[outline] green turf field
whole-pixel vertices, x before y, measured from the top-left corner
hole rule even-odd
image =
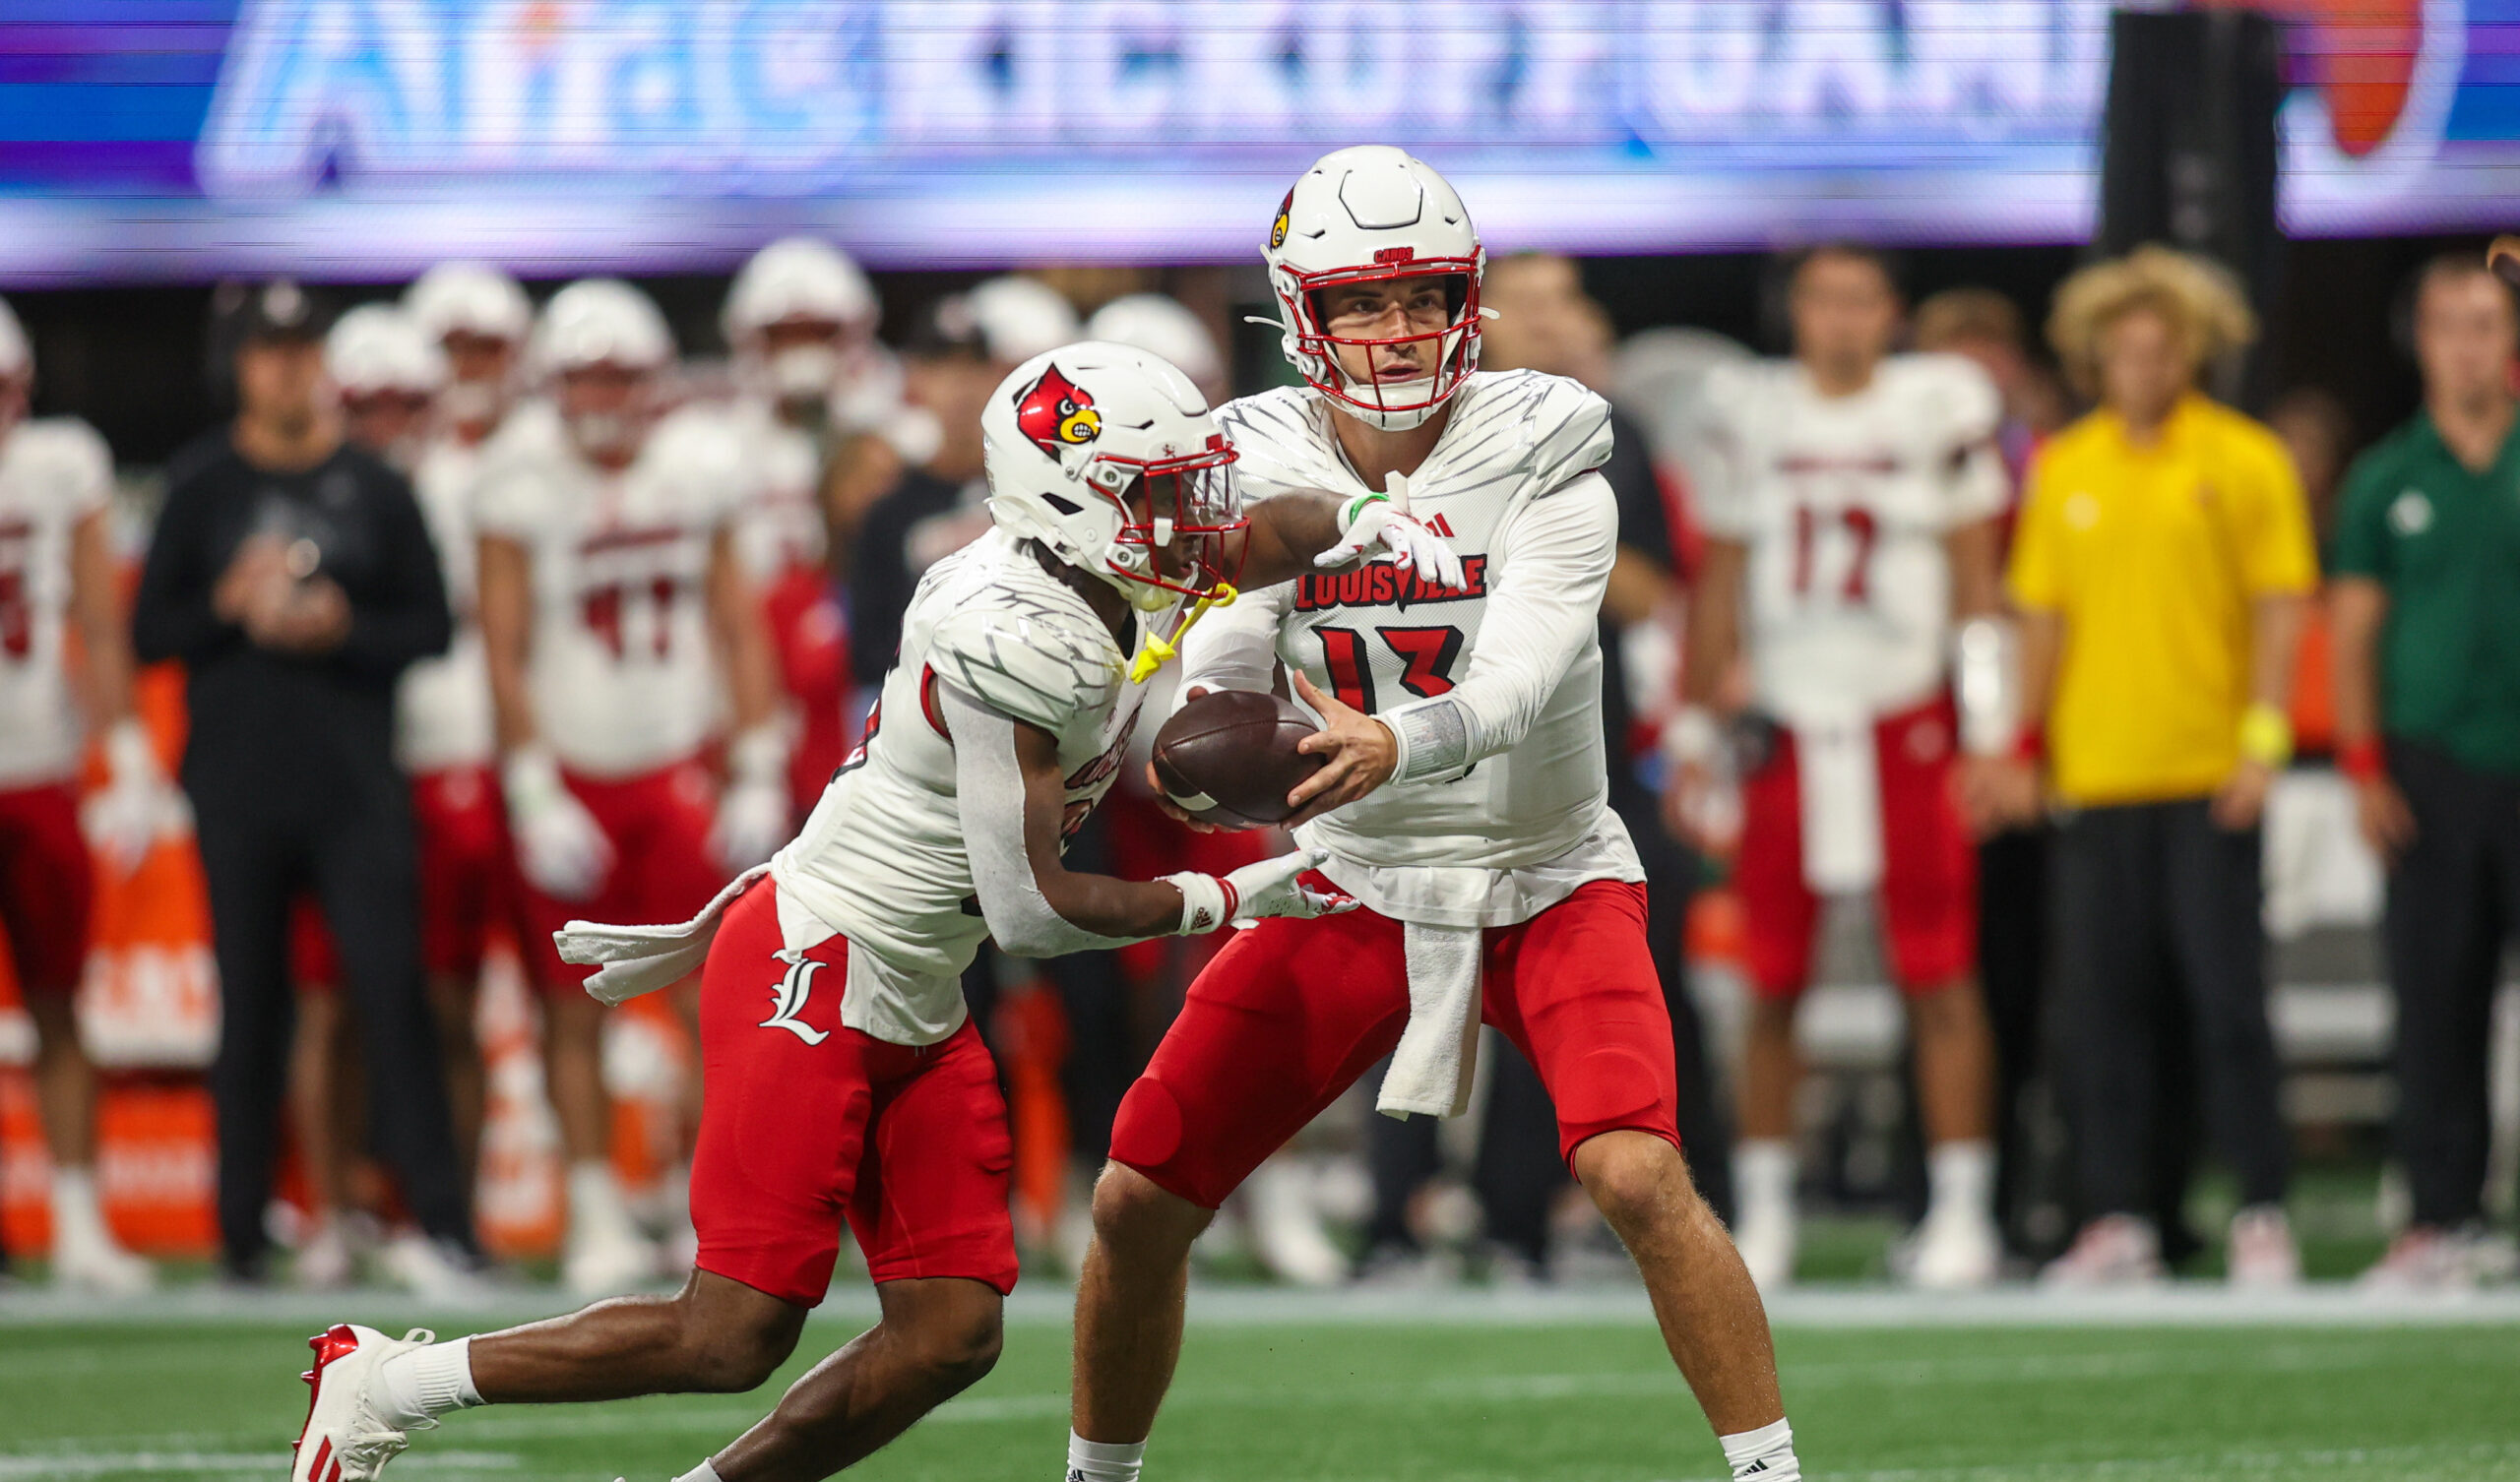
[[[2520,1477],[2520,1328],[2182,1327],[1786,1328],[1780,1338],[1785,1383],[1807,1476],[1907,1482],[2169,1478],[2502,1479]],[[1631,1482],[1723,1477],[1722,1461],[1647,1327],[1632,1323],[1390,1324],[1196,1324],[1150,1463],[1149,1482]],[[0,1326],[0,1480],[281,1476],[286,1443],[302,1416],[306,1323]],[[761,1395],[640,1401],[586,1408],[488,1410],[456,1416],[395,1464],[394,1476],[661,1481],[688,1467],[745,1425],[810,1357],[806,1351]],[[1066,1329],[1037,1317],[1015,1323],[996,1375],[856,1473],[869,1479],[1051,1482],[1064,1456]],[[816,1356],[848,1335],[846,1323],[816,1322],[804,1345]]]

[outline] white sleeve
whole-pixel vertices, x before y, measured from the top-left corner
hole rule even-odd
[[[1399,740],[1401,754],[1393,780],[1411,781],[1451,772],[1520,744],[1596,630],[1618,541],[1615,496],[1600,473],[1586,473],[1544,500],[1528,504],[1508,521],[1502,536],[1509,552],[1493,587],[1465,679],[1448,693],[1377,712]]]
[[[1180,642],[1178,662],[1182,665],[1176,696],[1185,704],[1193,685],[1212,690],[1272,691],[1277,667],[1277,640],[1281,622],[1290,610],[1296,583],[1291,582],[1241,594],[1231,605],[1210,609]]]
[[[950,683],[937,685],[955,759],[958,815],[982,915],[998,947],[1013,956],[1039,957],[1126,946],[1140,938],[1108,938],[1081,929],[1057,914],[1041,892],[1029,853],[1025,828],[1025,785],[1015,748],[1014,721]]]
[[[1947,528],[1958,528],[2000,515],[2008,501],[2009,481],[1996,441],[2002,413],[2000,396],[1990,379],[1977,364],[1955,356],[1935,356],[1943,373],[1934,387],[1940,403],[1930,413],[1944,440]]]
[[[75,520],[84,518],[109,506],[114,488],[113,455],[101,437],[88,422],[64,417],[54,424],[59,431],[66,495]]]

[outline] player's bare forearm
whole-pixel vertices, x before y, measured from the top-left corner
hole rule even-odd
[[[2334,726],[2339,748],[2375,739],[2379,731],[2376,653],[2377,635],[2388,611],[2387,589],[2379,583],[2366,578],[2345,577],[2333,583],[2329,603],[2332,648]]]
[[[2261,595],[2252,601],[2252,661],[2250,701],[2283,710],[2288,708],[2298,663],[2299,648],[2307,618],[2307,597],[2293,593]]]
[[[1019,723],[1015,727],[1016,753],[1025,785],[1025,845],[1038,889],[1052,911],[1074,928],[1106,938],[1136,940],[1173,934],[1181,924],[1185,898],[1178,888],[1161,881],[1142,882],[1065,870],[1061,857],[1067,808],[1064,777],[1053,737],[1035,726]]]
[[[1245,589],[1258,589],[1290,581],[1314,570],[1314,559],[1339,541],[1338,515],[1341,499],[1327,491],[1297,490],[1277,494],[1246,509],[1249,522],[1241,584]]]
[[[72,597],[84,653],[81,679],[83,704],[94,727],[100,731],[133,712],[133,655],[117,585],[104,516],[100,511],[83,518],[74,528],[72,547]]]
[[[513,752],[532,745],[538,735],[526,683],[531,614],[531,562],[525,548],[513,540],[487,533],[478,539],[476,606],[483,640],[497,741],[502,752]]]
[[[1955,527],[1945,534],[1944,541],[1952,582],[1952,608],[1955,619],[1998,616],[2004,609],[2000,573],[2000,539],[1995,520],[1989,519]]]
[[[713,539],[707,583],[710,617],[725,674],[733,730],[739,734],[774,719],[779,710],[779,692],[773,648],[758,599],[733,550],[731,529],[722,527]]]
[[[1709,539],[1691,587],[1686,626],[1683,698],[1693,704],[1712,706],[1723,691],[1724,680],[1738,656],[1741,594],[1747,556],[1746,545],[1734,540]]]

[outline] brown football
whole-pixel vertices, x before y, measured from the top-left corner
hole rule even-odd
[[[1160,729],[1152,752],[1157,776],[1170,802],[1195,818],[1228,829],[1249,829],[1283,822],[1292,811],[1286,796],[1325,763],[1323,757],[1297,752],[1297,744],[1320,727],[1292,702],[1265,692],[1228,690],[1206,694],[1183,705]]]

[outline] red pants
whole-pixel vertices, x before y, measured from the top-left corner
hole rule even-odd
[[[827,572],[818,567],[792,566],[762,591],[763,613],[774,644],[783,691],[796,703],[800,724],[788,765],[791,803],[798,821],[811,811],[835,770],[842,764],[854,742],[853,719],[843,714],[851,681],[845,619]]]
[[[1883,848],[1879,902],[1891,972],[1911,996],[1932,992],[1975,970],[1977,956],[1977,849],[1952,798],[1955,721],[1946,701],[1879,720],[1875,733]],[[1743,908],[1746,953],[1753,986],[1763,998],[1798,996],[1809,980],[1820,902],[1804,878],[1802,850],[1802,810],[1798,768],[1792,732],[1779,730],[1771,759],[1743,782],[1744,832],[1732,878]]]
[[[971,1021],[937,1044],[914,1048],[880,1041],[840,1024],[849,943],[836,935],[795,960],[783,956],[774,886],[766,879],[751,886],[727,911],[704,968],[701,1008],[704,1105],[691,1182],[691,1209],[699,1240],[698,1266],[803,1308],[818,1305],[829,1287],[843,1216],[851,1225],[874,1281],[959,1276],[1011,1292],[1018,1270],[1008,1201],[1013,1146],[992,1061]]]
[[[529,975],[547,991],[577,992],[593,969],[564,963],[551,936],[571,919],[629,924],[666,924],[686,920],[706,905],[726,881],[708,843],[719,790],[708,769],[696,759],[626,778],[599,779],[564,772],[564,783],[595,820],[613,848],[611,870],[589,897],[564,901],[524,885],[525,915],[532,928],[522,949]]]
[[[79,798],[74,783],[66,781],[0,791],[0,924],[5,926],[20,988],[26,993],[64,994],[75,991],[82,977],[87,951],[94,881],[90,856],[79,823]]]
[[[1181,1013],[1120,1107],[1110,1155],[1192,1204],[1214,1209],[1263,1161],[1397,1045],[1409,1014],[1401,922],[1360,909],[1312,921],[1271,919],[1238,933],[1191,986]],[[1645,890],[1634,884],[1595,881],[1523,924],[1485,932],[1482,1016],[1533,1063],[1556,1106],[1562,1156],[1593,1137],[1614,1130],[1644,1131],[1676,1144],[1674,1052],[1670,1019],[1647,945]]]
[[[497,775],[487,767],[456,768],[419,774],[412,779],[413,810],[419,848],[421,956],[432,975],[472,978],[478,975],[492,927],[503,927],[522,940],[534,934],[523,918],[522,882],[517,878]]]

